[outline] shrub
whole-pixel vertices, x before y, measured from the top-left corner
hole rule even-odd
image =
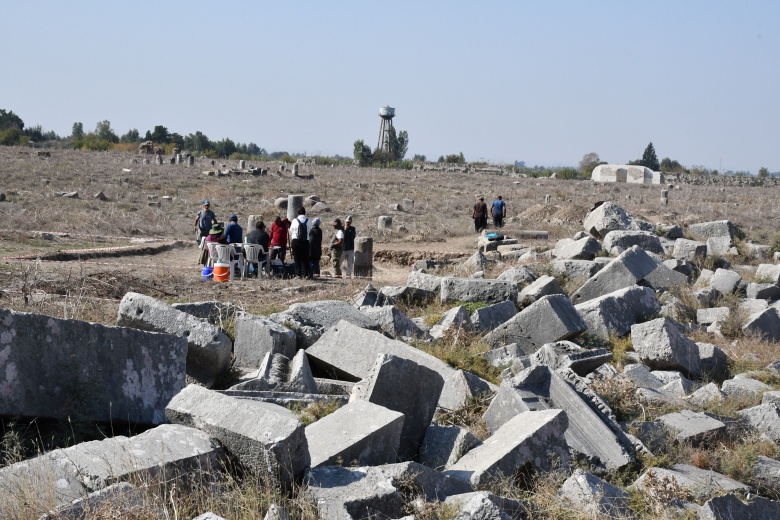
[[[577,169],[569,167],[559,169],[556,173],[556,178],[560,179],[569,180],[581,178],[580,172]]]

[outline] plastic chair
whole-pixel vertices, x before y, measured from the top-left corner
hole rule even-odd
[[[241,270],[244,264],[242,255],[237,252],[233,244],[216,244],[214,248],[218,263],[225,263],[229,264],[230,274],[230,281],[234,280],[234,266],[238,266]]]
[[[216,246],[221,245],[216,242],[205,242],[205,237],[203,238],[205,245],[208,249],[209,255],[207,265],[213,267],[215,260],[217,256],[216,250]]]
[[[241,272],[242,280],[246,277],[250,263],[258,264],[258,278],[262,277],[262,272],[264,271],[267,260],[267,254],[262,246],[258,244],[243,244],[244,252],[244,263]]]

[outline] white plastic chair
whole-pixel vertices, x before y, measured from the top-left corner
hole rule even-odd
[[[204,238],[204,243],[208,250],[209,254],[207,265],[209,266],[213,266],[215,262],[217,255],[216,250],[216,246],[221,245],[216,242],[205,242],[205,236]]]
[[[248,271],[249,264],[254,263],[258,264],[258,278],[262,277],[262,272],[264,271],[267,260],[267,254],[262,246],[258,244],[243,244],[244,252],[244,263],[241,271],[243,280],[245,278]]]
[[[228,263],[230,272],[229,279],[231,282],[234,278],[234,266],[238,266],[241,270],[243,267],[243,257],[236,250],[233,244],[216,244],[214,248],[218,263]]]

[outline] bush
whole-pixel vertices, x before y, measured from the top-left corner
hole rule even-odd
[[[566,167],[567,168],[562,168],[558,170],[556,174],[556,178],[561,179],[568,180],[580,178],[580,172],[576,168]]]
[[[17,145],[26,145],[29,140],[29,137],[25,136],[22,131],[14,127],[0,130],[0,145],[12,146]]]

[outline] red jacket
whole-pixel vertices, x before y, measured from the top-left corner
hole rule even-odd
[[[282,220],[282,225],[278,226],[274,221],[271,226],[271,231],[270,235],[271,239],[271,246],[287,246],[287,241],[288,230],[291,224],[289,220],[286,218]]]

